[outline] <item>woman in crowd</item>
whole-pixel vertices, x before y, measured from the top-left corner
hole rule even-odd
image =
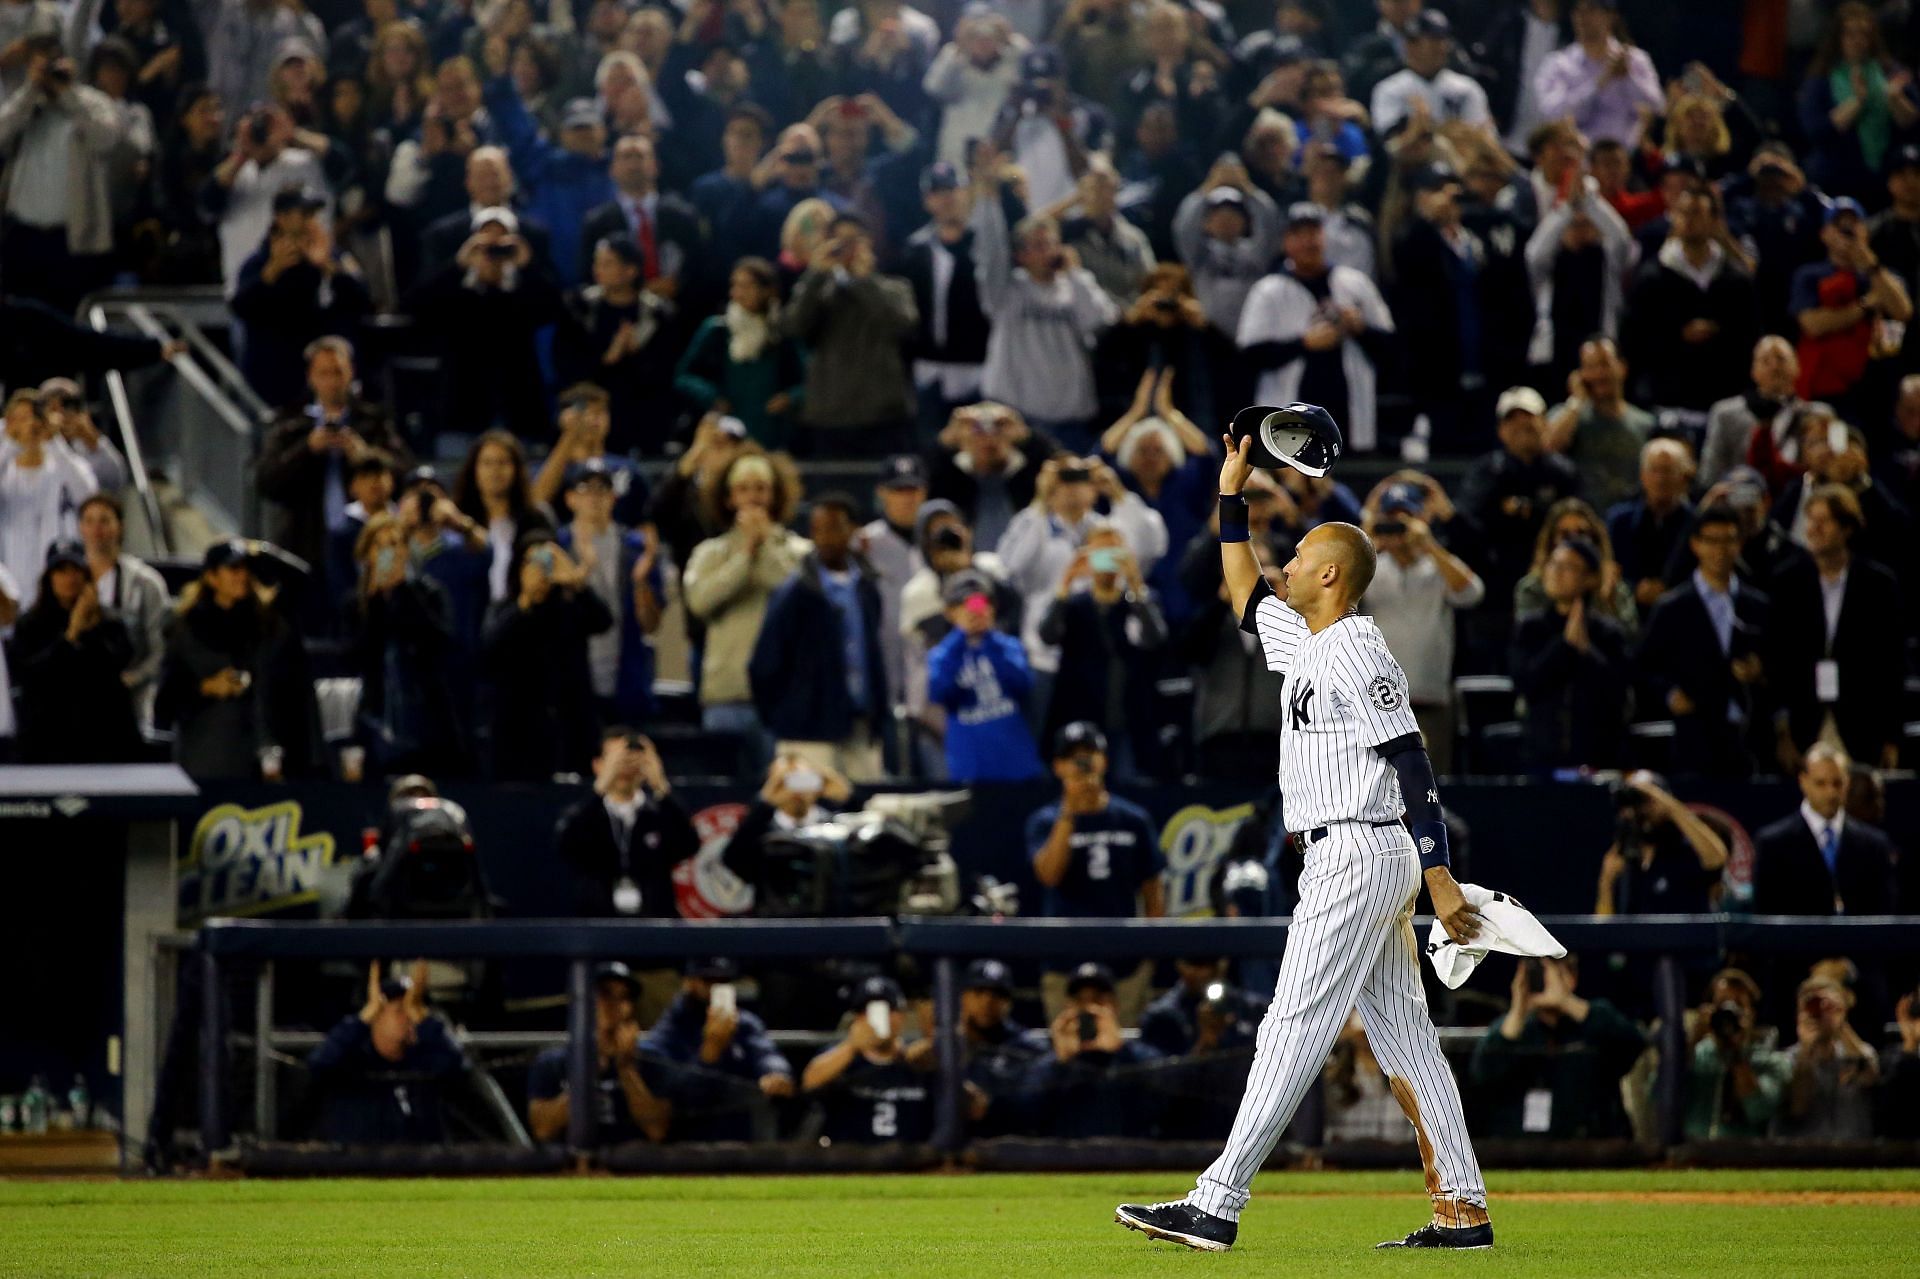
[[[348,665],[362,681],[355,740],[367,751],[370,770],[377,776],[419,771],[436,777],[466,772],[471,768],[448,674],[454,639],[448,595],[437,582],[414,571],[407,544],[407,530],[400,517],[382,512],[366,522],[354,546],[360,581],[347,603]]]
[[[160,148],[152,182],[153,216],[136,228],[136,240],[146,240],[137,248],[144,261],[142,277],[154,284],[210,284],[221,280],[220,247],[215,227],[200,215],[199,193],[228,154],[225,109],[219,94],[203,83],[183,88],[173,124]]]
[[[452,497],[460,513],[484,529],[491,549],[488,598],[495,602],[508,598],[514,579],[511,572],[514,550],[522,538],[535,530],[551,530],[552,520],[533,500],[526,452],[516,436],[498,429],[483,434],[467,454],[456,477]]]
[[[1169,553],[1160,558],[1146,578],[1165,610],[1168,624],[1177,628],[1193,612],[1193,603],[1178,577],[1186,546],[1206,527],[1215,503],[1217,465],[1207,436],[1175,406],[1172,393],[1175,372],[1169,368],[1158,375],[1151,369],[1142,374],[1132,407],[1101,437],[1101,453],[1112,461],[1123,483],[1158,513],[1166,527]]]
[[[792,576],[810,544],[787,528],[801,496],[791,474],[760,454],[744,454],[734,460],[709,495],[710,523],[727,525],[726,531],[697,545],[686,568],[683,587],[688,614],[706,626],[699,685],[703,727],[711,732],[728,733],[740,740],[742,775],[758,775],[772,758],[773,741],[756,713],[748,676],[748,665],[772,591]]]
[[[417,129],[424,105],[434,92],[426,40],[419,27],[408,21],[393,21],[381,27],[375,36],[367,70],[370,121],[375,128],[385,130],[393,141],[412,135]]]
[[[1809,144],[1806,175],[1830,196],[1851,196],[1874,208],[1884,204],[1886,163],[1901,135],[1920,123],[1920,98],[1915,95],[1912,73],[1884,53],[1875,9],[1857,0],[1836,7],[1800,94],[1800,124]]]
[[[1165,262],[1147,270],[1136,299],[1100,339],[1096,361],[1103,407],[1114,412],[1141,388],[1125,382],[1139,370],[1167,371],[1175,403],[1204,430],[1222,418],[1221,400],[1242,393],[1245,379],[1235,374],[1232,366],[1237,363],[1231,343],[1210,328],[1187,267]],[[1217,396],[1216,368],[1226,374],[1231,389]]]
[[[749,438],[770,449],[784,446],[803,391],[804,368],[798,346],[780,333],[779,277],[773,265],[761,257],[740,259],[731,272],[728,305],[723,313],[704,320],[680,361],[674,387],[703,414],[713,410],[734,417],[744,425]]]
[[[585,570],[557,544],[551,531],[541,527],[518,539],[510,566],[516,593],[495,602],[487,615],[483,655],[494,685],[490,772],[495,781],[544,782],[561,773],[587,774],[598,747],[598,730],[588,657],[588,639],[615,624],[607,605],[588,586]]]
[[[17,747],[21,763],[103,763],[140,759],[141,747],[131,692],[123,677],[134,660],[134,644],[125,624],[105,612],[88,568],[85,550],[78,541],[58,541],[50,547],[35,603],[19,619],[8,642],[7,667],[19,689]]]
[[[207,549],[200,578],[184,589],[168,636],[156,706],[156,723],[175,728],[174,759],[196,780],[277,779],[307,776],[316,770],[320,756],[319,724],[311,674],[302,641],[275,607],[273,593],[256,580],[249,564],[250,545],[226,540]]]
[[[1517,620],[1545,611],[1549,604],[1543,582],[1543,571],[1554,548],[1570,538],[1583,538],[1599,551],[1600,563],[1594,599],[1594,610],[1633,632],[1638,628],[1638,613],[1631,586],[1624,581],[1604,523],[1589,504],[1578,498],[1565,498],[1549,509],[1536,541],[1531,569],[1514,587],[1514,612]]]
[[[611,421],[615,424],[611,446],[621,452],[637,446],[656,454],[664,442],[658,428],[645,439],[636,437],[635,426],[644,423],[664,424],[670,420],[660,404],[660,389],[670,378],[675,344],[671,336],[675,306],[664,295],[641,287],[644,262],[641,246],[625,235],[601,239],[592,252],[591,283],[569,291],[554,343],[554,358],[560,386],[590,381],[608,391]]]

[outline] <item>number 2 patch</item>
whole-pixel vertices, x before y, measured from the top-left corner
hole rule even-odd
[[[1379,710],[1390,713],[1400,709],[1403,700],[1402,695],[1395,683],[1388,676],[1382,675],[1374,678],[1370,683],[1368,692],[1371,701]]]

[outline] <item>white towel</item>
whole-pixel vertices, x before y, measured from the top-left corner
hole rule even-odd
[[[1430,929],[1426,951],[1441,982],[1450,989],[1458,989],[1491,950],[1518,956],[1563,958],[1568,952],[1514,897],[1468,883],[1458,885],[1466,901],[1480,911],[1481,917],[1477,937],[1463,945],[1452,940],[1436,918]]]

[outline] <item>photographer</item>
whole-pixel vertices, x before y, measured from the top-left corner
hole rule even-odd
[[[591,381],[576,383],[559,392],[558,437],[531,482],[532,501],[549,507],[560,503],[576,468],[594,462],[605,468],[614,497],[612,520],[632,530],[648,522],[650,491],[640,466],[629,457],[610,450],[609,441],[612,419],[609,393]]]
[[[1143,1039],[1126,1039],[1122,1033],[1113,974],[1104,964],[1087,961],[1063,977],[1064,1002],[1050,1018],[1047,1035],[1051,1051],[1038,1058],[1028,1075],[1027,1086],[1035,1113],[1042,1117],[1040,1135],[1061,1138],[1146,1136],[1156,1112],[1137,1068],[1159,1061],[1161,1055]]]
[[[1580,969],[1575,955],[1560,959],[1521,959],[1512,981],[1509,1009],[1476,1045],[1471,1068],[1472,1081],[1485,1089],[1497,1113],[1493,1130],[1503,1136],[1531,1135],[1558,1138],[1623,1138],[1631,1135],[1619,1084],[1646,1048],[1646,1039],[1636,1024],[1605,999],[1586,1000],[1575,993]]]
[[[1784,1054],[1792,1070],[1785,1101],[1775,1119],[1773,1135],[1780,1138],[1811,1141],[1865,1141],[1877,1136],[1873,1122],[1873,1091],[1879,1076],[1880,1058],[1847,1021],[1854,996],[1830,978],[1814,977],[1802,983],[1797,992],[1796,1043]]]
[[[1754,1024],[1761,991],[1751,977],[1737,969],[1725,969],[1710,980],[1706,1006],[1692,1013],[1685,1135],[1690,1140],[1764,1136],[1785,1095],[1792,1071],[1790,1060],[1774,1049],[1774,1031]]]
[[[1920,1136],[1920,991],[1901,996],[1894,1011],[1900,1041],[1883,1052],[1880,1071],[1882,1080],[1877,1130],[1882,1137],[1910,1140]]]
[[[1159,668],[1155,657],[1167,642],[1168,628],[1156,598],[1146,585],[1138,562],[1127,550],[1120,532],[1111,523],[1096,523],[1064,571],[1055,592],[1041,616],[1037,634],[1043,643],[1057,648],[1060,662],[1046,719],[1050,730],[1071,722],[1085,722],[1101,728],[1113,743],[1113,769],[1122,783],[1133,783],[1153,772],[1157,712],[1154,683]]]
[[[903,1042],[906,1007],[901,987],[890,978],[875,975],[856,986],[851,1002],[852,1013],[843,1040],[812,1058],[801,1075],[805,1093],[823,1093],[826,1116],[822,1143],[925,1142],[931,1134],[933,1114],[931,1076],[936,1067],[934,1036],[926,1032],[909,1044]]]
[[[1630,774],[1614,791],[1617,819],[1615,840],[1603,857],[1594,914],[1705,913],[1715,908],[1721,871],[1729,856],[1724,838],[1663,787],[1657,775],[1643,770]]]
[[[681,802],[673,795],[659,751],[650,738],[618,725],[603,730],[593,766],[594,796],[570,806],[560,818],[555,831],[555,851],[574,873],[579,914],[587,917],[678,919],[672,874],[674,866],[697,853],[700,841]]]
[[[440,1144],[447,1140],[441,1092],[466,1074],[470,1064],[446,1021],[429,1013],[426,1005],[428,964],[416,960],[409,978],[380,979],[378,962],[369,966],[366,1001],[358,1015],[345,1017],[305,1061],[322,1104],[314,1135],[322,1140],[351,1144],[383,1143]]]
[[[1069,197],[1079,176],[1087,170],[1090,155],[1106,149],[1109,139],[1109,121],[1101,107],[1070,92],[1059,56],[1051,48],[1030,49],[1021,59],[1021,78],[1002,105],[990,137],[982,139],[973,158],[976,174],[984,168],[998,169],[998,163],[988,166],[983,156],[1004,153],[1027,175],[1030,206],[1041,208]]]
[[[549,418],[548,405],[536,341],[539,330],[562,319],[562,299],[550,276],[536,265],[532,247],[521,231],[519,217],[505,206],[484,208],[473,215],[473,230],[452,262],[421,281],[407,303],[421,329],[439,336],[443,363],[443,385],[438,421],[468,433],[501,426],[524,438],[532,438]]]
[[[595,973],[595,1043],[596,1049],[595,1146],[608,1146],[636,1140],[665,1141],[673,1114],[672,1104],[652,1091],[643,1073],[637,1049],[642,1031],[634,1010],[639,986],[624,963],[610,962],[599,965]],[[528,1072],[528,1128],[535,1141],[550,1142],[564,1137],[569,1124],[570,1102],[567,1092],[569,1046],[555,1046],[539,1053]]]
[[[355,725],[357,744],[366,752],[375,776],[416,771],[442,776],[465,774],[473,767],[449,675],[448,657],[454,647],[451,608],[446,592],[435,580],[414,572],[402,521],[382,512],[367,522],[356,541],[354,557],[360,581],[347,602],[347,668],[360,678],[362,691]]]
[[[810,353],[799,417],[812,434],[798,437],[795,444],[811,451],[883,455],[907,448],[916,408],[915,392],[901,351],[919,319],[913,292],[907,280],[877,272],[872,230],[858,217],[843,213],[832,220],[827,237],[795,287],[781,321],[782,333],[805,344]]]
[[[1183,958],[1175,960],[1176,984],[1148,1005],[1140,1019],[1139,1038],[1166,1057],[1196,1056],[1251,1047],[1265,1006],[1262,1000],[1227,983],[1227,961],[1219,958]]]
[[[295,186],[276,192],[270,205],[272,218],[262,241],[240,266],[229,305],[234,317],[246,327],[240,354],[241,371],[260,398],[269,405],[291,404],[301,395],[306,353],[315,341],[329,335],[354,336],[374,304],[355,260],[336,246],[332,229],[319,215],[327,207],[324,198]]]
[[[832,811],[821,802],[839,809],[851,798],[852,786],[834,770],[784,754],[773,761],[760,792],[729,839],[721,854],[725,866],[748,885],[757,887],[761,883],[765,856],[764,843],[770,835],[790,832],[829,819]]]
[[[942,589],[943,615],[926,623],[946,626],[946,633],[925,657],[927,708],[942,711],[945,777],[952,782],[1013,781],[1039,777],[1040,764],[1028,726],[1025,703],[1032,690],[1032,675],[1020,640],[998,628],[999,608],[995,596],[1005,593],[1005,586],[970,568],[952,575]]]
[[[1056,443],[1044,435],[1036,435],[1016,411],[1006,405],[985,401],[956,409],[937,439],[938,450],[932,462],[929,490],[930,498],[953,502],[972,527],[975,543],[982,552],[994,552],[1017,514],[1031,504],[1035,496],[1042,466],[1059,449]]]
[[[80,299],[106,281],[111,272],[113,221],[109,186],[113,155],[121,141],[119,116],[112,99],[97,89],[76,83],[76,65],[62,51],[58,31],[29,35],[20,42],[26,67],[25,80],[0,106],[0,266],[9,294],[37,299],[70,317]]]
[[[197,194],[200,217],[217,225],[221,251],[222,276],[230,292],[238,286],[242,265],[260,248],[276,218],[274,203],[279,194],[290,189],[324,194],[331,189],[319,155],[298,143],[299,130],[285,108],[269,105],[244,113],[235,124],[230,154],[217,166]]]
[[[499,781],[546,781],[558,773],[585,773],[595,749],[595,709],[588,652],[589,639],[614,625],[612,613],[588,583],[586,571],[544,529],[521,536],[515,548],[509,580],[515,583],[516,593],[491,605],[483,634],[483,657],[495,684],[492,729],[492,776]]]
[[[1063,727],[1054,738],[1051,768],[1062,787],[1062,799],[1031,813],[1026,824],[1026,844],[1035,877],[1043,888],[1040,915],[1053,918],[1157,918],[1164,914],[1163,856],[1154,824],[1143,809],[1106,791],[1107,739],[1094,724],[1076,721]],[[1141,963],[1121,980],[1120,1009],[1127,1023],[1136,1020],[1151,981],[1151,963]],[[1042,975],[1042,1002],[1050,1017],[1058,1014],[1071,995],[1066,972],[1055,969]]]
[[[677,995],[640,1044],[642,1058],[660,1068],[660,1092],[674,1105],[674,1139],[703,1141],[769,1139],[775,1134],[771,1101],[795,1096],[795,1083],[790,1065],[771,1039],[761,1018],[738,1006],[739,968],[730,958],[690,960]]]

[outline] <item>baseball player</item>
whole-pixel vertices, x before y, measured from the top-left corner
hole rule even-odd
[[[1183,1201],[1118,1207],[1115,1219],[1132,1229],[1199,1250],[1226,1251],[1233,1244],[1252,1180],[1324,1063],[1351,1009],[1358,1005],[1367,1036],[1397,1100],[1414,1127],[1433,1209],[1431,1222],[1385,1247],[1484,1248],[1493,1243],[1482,1177],[1468,1137],[1457,1088],[1427,1012],[1411,918],[1423,879],[1447,934],[1460,941],[1476,934],[1478,915],[1453,880],[1434,776],[1408,698],[1406,678],[1372,620],[1355,611],[1374,574],[1375,550],[1361,529],[1345,523],[1321,524],[1304,537],[1284,570],[1285,600],[1268,586],[1249,540],[1247,506],[1240,494],[1256,458],[1323,475],[1338,453],[1339,434],[1329,415],[1315,406],[1295,405],[1283,410],[1256,409],[1268,426],[1286,417],[1302,429],[1230,434],[1220,478],[1220,537],[1224,575],[1243,629],[1259,636],[1269,669],[1287,677],[1278,773],[1286,823],[1305,852],[1300,891],[1273,1001],[1258,1031],[1254,1061],[1226,1148]]]

